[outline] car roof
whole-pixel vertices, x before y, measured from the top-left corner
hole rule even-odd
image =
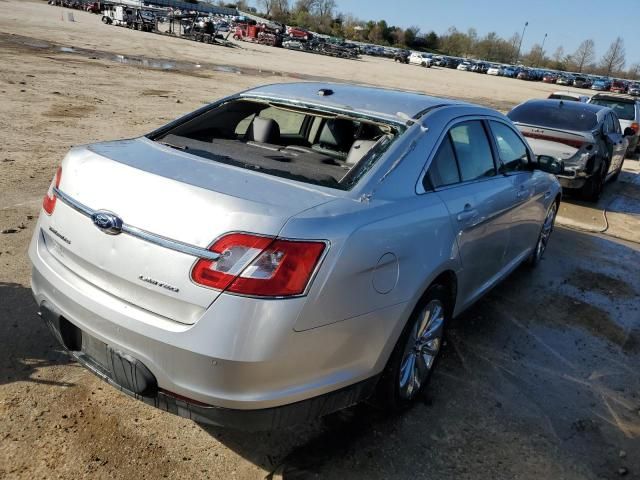
[[[332,109],[364,114],[404,123],[411,118],[419,118],[424,112],[436,107],[448,105],[470,105],[465,102],[417,93],[365,86],[325,82],[300,82],[298,83],[285,83],[262,86],[243,92],[240,96],[267,98],[275,100],[279,99]],[[322,89],[331,90],[331,94],[319,95]]]

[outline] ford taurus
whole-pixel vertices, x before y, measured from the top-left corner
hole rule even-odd
[[[149,404],[195,420],[245,429],[274,428],[320,416],[374,396],[392,411],[410,406],[427,383],[441,349],[445,325],[525,261],[535,265],[544,254],[562,192],[554,175],[556,162],[536,158],[510,119],[493,110],[452,100],[381,89],[335,84],[300,83],[264,86],[224,98],[140,138],[75,147],[65,156],[48,190],[29,252],[33,265],[32,288],[41,315],[59,342],[75,359],[116,388]]]

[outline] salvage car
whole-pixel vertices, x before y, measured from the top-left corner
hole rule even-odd
[[[589,101],[591,104],[604,106],[612,109],[618,117],[622,130],[629,128],[635,133],[628,137],[629,141],[628,149],[628,153],[633,153],[638,149],[640,136],[640,100],[632,96],[607,94],[595,94]]]
[[[412,53],[408,50],[402,49],[398,49],[395,53],[393,59],[394,57],[394,62],[397,62],[407,64],[409,63],[409,58],[411,54]]]
[[[627,89],[628,86],[626,81],[619,80],[615,80],[611,83],[610,90],[613,93],[626,93]]]
[[[556,82],[557,85],[572,86],[575,80],[573,76],[568,74],[560,74],[562,75],[558,75]]]
[[[562,193],[555,176],[560,163],[546,157],[537,158],[509,119],[495,110],[453,100],[368,87],[321,83],[290,83],[264,86],[230,96],[203,107],[143,137],[75,147],[65,156],[46,194],[28,253],[33,264],[32,288],[40,313],[56,338],[77,361],[121,391],[154,406],[202,422],[244,429],[268,429],[309,420],[374,396],[390,411],[402,410],[416,400],[427,383],[442,349],[445,326],[522,263],[537,265],[546,249]]]
[[[635,97],[640,96],[640,83],[631,83],[629,86],[628,90],[628,94]]]
[[[579,102],[547,99],[548,100],[530,100],[517,106],[507,114],[528,140],[530,146],[537,155],[551,157],[562,163],[562,170],[557,176],[563,188],[576,191],[586,199],[592,201],[598,200],[607,181],[617,179],[621,171],[629,139],[635,132],[629,128],[622,132],[618,118],[613,110],[606,107]]]
[[[590,88],[592,84],[591,79],[590,81],[589,77],[583,76],[575,76],[573,85],[578,88]]]
[[[590,88],[593,90],[600,91],[607,91],[609,90],[611,85],[611,81],[609,79],[603,78],[597,78],[592,84]]]
[[[430,54],[419,52],[413,52],[408,56],[408,61],[410,64],[417,65],[429,68],[432,64],[432,59]]]

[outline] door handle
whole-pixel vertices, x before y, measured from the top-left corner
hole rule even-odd
[[[521,187],[516,194],[518,199],[520,199],[528,195],[528,189]]]
[[[465,222],[473,219],[473,218],[477,217],[478,213],[476,209],[473,208],[470,204],[466,204],[463,211],[457,214],[457,220],[461,222]]]
[[[547,191],[546,193],[545,191],[544,198],[545,200],[549,198],[550,198],[551,194],[551,191]]]

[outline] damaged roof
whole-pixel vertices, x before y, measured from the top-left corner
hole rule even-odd
[[[425,111],[438,106],[458,104],[465,104],[463,102],[445,98],[429,96],[424,94],[372,87],[346,84],[323,82],[300,82],[275,84],[258,87],[245,92],[240,96],[247,96],[292,101],[310,105],[323,106],[332,109],[357,112],[390,119],[404,123],[411,118],[418,118]]]

